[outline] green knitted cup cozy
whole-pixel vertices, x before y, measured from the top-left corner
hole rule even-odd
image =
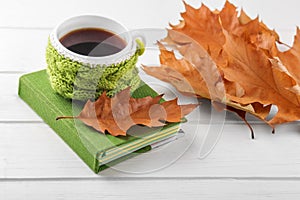
[[[113,96],[116,93],[130,86],[133,92],[139,85],[141,80],[138,74],[138,69],[135,67],[139,56],[143,54],[145,48],[143,43],[139,40],[137,40],[137,48],[135,53],[128,59],[109,66],[101,65],[97,65],[92,67],[87,64],[85,64],[72,60],[61,55],[59,53],[52,45],[49,40],[46,52],[47,72],[50,78],[50,82],[53,89],[59,94],[66,98],[71,99],[84,101],[88,99],[97,99],[105,90],[109,96]]]

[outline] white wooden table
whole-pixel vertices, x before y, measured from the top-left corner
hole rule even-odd
[[[174,148],[166,148],[150,152],[117,165],[115,169],[109,169],[96,176],[77,156],[17,95],[18,79],[21,75],[45,68],[45,50],[48,34],[55,25],[67,17],[86,13],[102,15],[115,19],[131,29],[148,28],[166,28],[169,22],[177,22],[180,16],[178,12],[183,11],[183,3],[179,0],[88,0],[84,1],[67,0],[63,1],[55,0],[48,1],[26,0],[2,0],[0,8],[0,149],[0,199],[101,199],[178,199],[300,199],[300,123],[294,123],[278,127],[276,135],[272,135],[269,128],[265,125],[257,121],[252,121],[256,136],[256,140],[251,140],[249,136],[249,130],[240,120],[230,115],[227,119],[222,131],[222,137],[213,152],[204,160],[199,159],[199,145],[202,139],[201,131],[181,157],[164,168],[147,173],[127,173],[122,170],[142,172],[158,166],[160,162],[174,151]],[[276,0],[235,0],[236,5],[242,6],[254,18],[258,13],[267,25],[278,30],[284,42],[291,43],[296,25],[300,25],[299,1],[293,0],[280,1]],[[198,126],[194,124],[190,124],[189,131],[197,127],[201,130],[220,127],[220,123],[210,124],[203,123]],[[221,8],[224,0],[207,0],[203,2],[213,8]],[[191,139],[187,136],[168,146],[174,146]],[[185,0],[191,4],[199,7],[201,0]]]

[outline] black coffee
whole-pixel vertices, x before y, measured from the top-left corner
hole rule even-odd
[[[115,34],[111,32],[102,29],[94,28],[85,28],[81,29],[75,30],[67,34],[60,39],[60,41],[66,48],[75,53],[88,56],[97,57],[108,56],[119,52],[124,49],[127,44],[122,38]]]

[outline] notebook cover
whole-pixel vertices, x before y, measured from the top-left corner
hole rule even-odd
[[[155,142],[164,139],[173,135],[177,132],[180,123],[173,123],[166,126],[162,129],[152,129],[145,127],[139,127],[137,126],[129,130],[130,134],[127,136],[123,136],[115,137],[108,134],[102,134],[87,126],[78,120],[66,120],[56,121],[56,117],[61,116],[72,116],[77,114],[81,111],[83,104],[79,102],[73,102],[62,97],[54,92],[50,85],[46,71],[44,70],[24,75],[20,78],[19,85],[19,95],[45,122],[68,144],[89,167],[96,173],[113,165],[138,154],[151,150],[151,148],[147,143],[152,141]],[[138,98],[146,96],[157,96],[157,93],[146,84],[142,84],[132,95],[133,97]],[[101,156],[106,155],[106,152],[110,152],[110,155],[102,158],[110,158],[101,160]],[[145,144],[144,147],[140,145]]]

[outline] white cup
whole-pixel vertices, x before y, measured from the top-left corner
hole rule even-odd
[[[84,100],[97,97],[99,91],[104,90],[113,94],[115,90],[122,89],[129,86],[133,89],[138,86],[139,81],[136,68],[137,57],[143,54],[145,41],[143,36],[136,31],[130,31],[118,22],[101,16],[89,15],[84,15],[80,16],[76,16],[68,19],[59,24],[50,34],[49,41],[46,51],[46,58],[48,66],[47,71],[49,75],[52,88],[59,94],[68,99],[73,99]],[[118,52],[114,54],[100,57],[79,54],[70,50],[61,43],[60,39],[66,35],[76,30],[84,29],[85,28],[92,28],[101,29],[110,32],[124,40],[126,42],[126,46]],[[99,71],[107,69],[102,77],[95,77],[95,71]],[[118,69],[122,69],[119,72],[130,80],[121,79],[120,74],[116,75]],[[78,73],[79,68],[84,69],[85,73]],[[130,71],[136,74],[131,73],[132,76],[128,75]],[[91,90],[95,90],[96,97],[94,94]]]
[[[137,44],[135,40],[137,37],[145,43],[145,40],[142,34],[130,31],[125,27],[119,23],[111,19],[100,16],[92,15],[80,15],[68,19],[57,25],[50,35],[50,42],[59,53],[65,57],[70,59],[84,64],[97,65],[105,65],[107,66],[116,63],[118,63],[131,57],[135,52],[137,48]],[[98,57],[87,56],[72,52],[63,45],[60,41],[61,38],[67,34],[75,30],[82,29],[85,28],[99,28],[111,32],[120,37],[125,41],[127,45],[122,50],[117,53],[110,55],[106,56]]]

